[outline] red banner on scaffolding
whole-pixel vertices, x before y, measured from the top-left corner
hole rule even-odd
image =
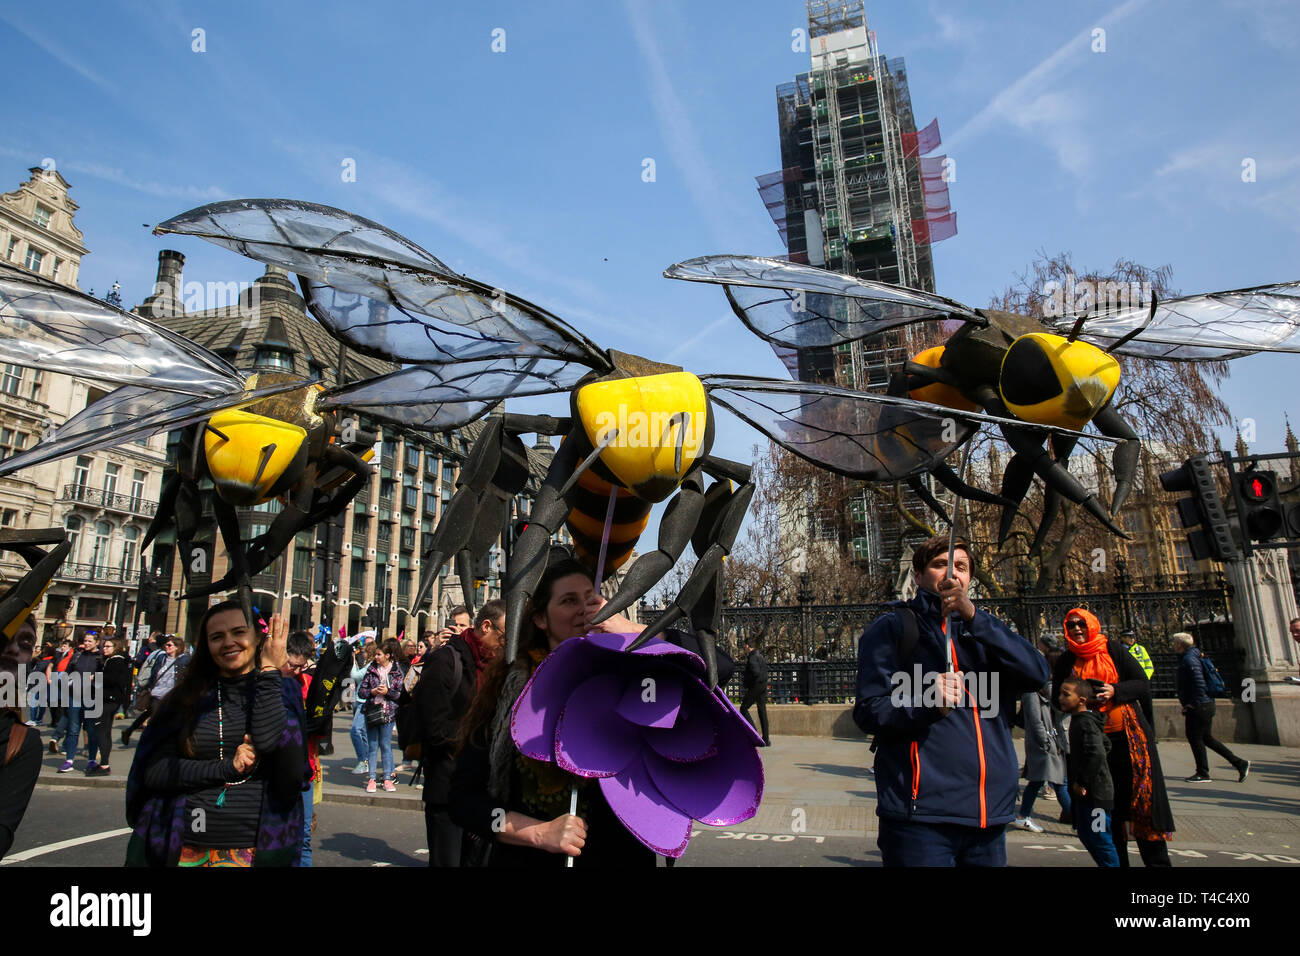
[[[950,211],[947,175],[949,166],[945,155],[931,157],[920,158],[920,171],[925,207],[925,217],[928,219],[944,215]]]
[[[954,236],[957,232],[956,212],[951,212],[946,215],[930,218],[913,220],[912,225],[914,240],[917,244],[932,244]]]
[[[940,145],[941,139],[936,118],[922,130],[915,133],[902,133],[900,138],[902,142],[904,156],[909,157],[929,153]]]

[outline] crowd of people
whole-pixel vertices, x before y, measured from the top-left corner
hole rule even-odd
[[[114,720],[139,712],[121,734],[122,747],[140,730],[127,781],[128,864],[160,866],[312,865],[311,838],[322,787],[321,753],[331,750],[332,718],[350,703],[328,689],[349,675],[354,772],[367,793],[397,790],[395,748],[421,781],[430,865],[555,866],[573,858],[582,865],[653,865],[656,858],[619,823],[597,785],[520,754],[510,736],[512,707],[539,664],[566,639],[585,634],[604,601],[582,563],[554,561],[533,592],[521,649],[512,664],[504,660],[506,605],[490,600],[475,614],[453,607],[444,628],[405,641],[364,631],[344,640],[294,630],[280,616],[250,621],[239,602],[217,603],[202,616],[190,650],[173,634],[153,633],[132,659],[112,628],[37,649],[30,619],[0,658],[6,668],[25,662],[53,682],[57,673],[87,674],[102,687],[103,707],[88,717],[86,703],[31,708],[25,724],[10,710],[0,716],[5,763],[31,773],[31,782],[0,799],[0,858],[7,849],[40,769],[40,738],[21,731],[50,721],[49,751],[64,753],[58,773],[73,772],[84,734],[89,777],[109,774]],[[881,856],[886,866],[1005,865],[1007,825],[1042,833],[1032,814],[1046,788],[1098,866],[1126,866],[1129,839],[1146,866],[1168,866],[1174,826],[1152,722],[1149,655],[1131,636],[1111,641],[1092,612],[1075,607],[1064,616],[1061,639],[1047,635],[1036,648],[968,597],[972,560],[968,543],[935,537],[917,549],[912,560],[918,594],[875,620],[859,641],[858,695],[853,718],[873,739]],[[1196,768],[1190,784],[1210,780],[1206,749],[1221,755],[1244,782],[1251,766],[1212,736],[1217,673],[1187,633],[1179,633],[1177,687]],[[759,648],[746,642],[743,710],[757,703],[763,744],[770,745],[765,699],[768,668]],[[937,700],[899,697],[896,677],[918,668],[935,676]],[[640,627],[617,614],[595,628],[610,633],[635,633]],[[668,629],[666,640],[700,653],[695,635]],[[1019,763],[1010,733],[1014,722],[1025,728],[1024,763]],[[737,666],[719,652],[718,682],[724,686]],[[1001,703],[978,699],[971,688],[991,686]],[[330,671],[313,696],[312,687],[328,656]]]

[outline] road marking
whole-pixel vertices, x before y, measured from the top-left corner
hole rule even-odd
[[[4,860],[0,861],[0,865],[23,862],[43,855],[71,847],[126,835],[133,831],[129,828],[121,828],[41,846],[7,856]]]

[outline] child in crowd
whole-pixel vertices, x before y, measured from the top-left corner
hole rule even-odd
[[[1107,761],[1110,742],[1104,733],[1101,715],[1088,709],[1088,700],[1096,693],[1092,681],[1071,676],[1062,682],[1058,701],[1061,712],[1071,715],[1067,761],[1069,786],[1075,799],[1072,806],[1075,829],[1085,847],[1100,867],[1119,867],[1119,860],[1112,834],[1112,816],[1114,788]]]

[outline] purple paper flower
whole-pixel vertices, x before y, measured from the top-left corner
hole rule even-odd
[[[625,649],[637,635],[594,633],[564,641],[540,664],[513,707],[511,734],[521,753],[536,760],[550,762],[575,775],[598,779],[602,794],[618,818],[639,841],[662,856],[680,857],[689,842],[693,821],[725,827],[751,818],[757,811],[763,791],[763,766],[757,750],[761,738],[720,689],[710,694],[704,681],[705,664],[698,655],[656,637],[631,653]]]

